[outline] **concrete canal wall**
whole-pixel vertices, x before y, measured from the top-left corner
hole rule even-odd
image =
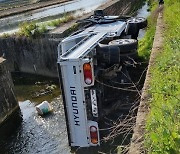
[[[21,38],[3,38],[5,39],[0,39],[0,56],[3,55],[8,59],[8,65],[10,69],[11,73],[12,72],[16,71],[41,75],[53,77],[57,77],[57,68],[56,64],[57,60],[57,46],[59,42],[60,41],[53,41],[46,38],[39,39]]]
[[[104,6],[102,6],[103,11],[104,9],[105,14],[110,15],[108,14],[113,15],[131,15],[137,11],[138,8],[139,10],[140,5],[141,7],[144,1],[145,3],[145,0],[115,0],[117,1],[108,2],[110,3]]]
[[[13,113],[19,109],[19,106],[14,94],[13,89],[14,86],[11,77],[11,75],[7,68],[7,61],[4,59],[0,57],[0,127],[2,123],[10,117],[12,113]]]
[[[8,64],[11,72],[12,71],[17,71],[36,74],[38,75],[42,75],[52,77],[58,77],[56,62],[57,62],[57,46],[61,39],[65,35],[61,34],[53,34],[51,35],[56,35],[55,38],[59,37],[57,41],[57,39],[52,39],[48,38],[53,36],[48,35],[44,38],[37,39],[21,38],[0,38],[0,56],[4,55],[7,60],[8,58]],[[105,10],[105,14],[118,15],[126,15],[131,13],[138,9],[138,7],[142,4],[144,0],[113,0],[115,1],[110,1],[106,4],[99,8]],[[67,29],[72,25],[67,25]],[[93,13],[89,14],[90,15]]]

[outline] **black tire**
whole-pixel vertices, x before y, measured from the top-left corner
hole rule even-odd
[[[116,40],[109,42],[108,46],[107,44],[99,44],[96,49],[97,53],[97,59],[101,62],[103,62],[107,64],[117,64],[121,62],[121,61],[125,61],[130,59],[133,58],[133,59],[137,57],[137,40],[131,39],[118,39],[120,40]]]
[[[133,23],[129,23],[128,26],[128,28],[127,35],[131,35],[131,39],[136,39],[136,41],[139,34],[139,29],[137,24]]]
[[[147,27],[147,19],[146,19],[142,17],[136,17],[131,19],[130,19],[126,22],[128,22],[130,27],[133,25],[137,25],[138,30],[139,29],[142,29],[146,27]]]
[[[138,45],[138,41],[134,39],[116,39],[118,40],[114,40],[110,42],[109,41],[109,45],[114,45],[119,47],[120,48],[120,52],[122,53],[126,53],[127,54],[131,52],[132,51],[137,50]]]
[[[99,44],[96,49],[97,55],[97,59],[101,62],[108,64],[116,64],[120,63],[120,51],[119,47],[114,45],[113,47],[113,45],[101,44],[99,42]]]

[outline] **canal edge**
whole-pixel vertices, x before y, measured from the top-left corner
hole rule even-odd
[[[159,12],[157,20],[156,30],[154,39],[153,44],[152,51],[151,49],[151,54],[147,71],[146,76],[145,82],[143,87],[142,92],[141,99],[137,114],[135,127],[134,127],[133,131],[133,135],[131,141],[128,154],[136,154],[147,153],[144,147],[144,143],[145,125],[148,114],[150,110],[149,105],[149,100],[151,97],[151,96],[148,92],[149,88],[150,90],[151,72],[151,68],[156,62],[156,58],[159,51],[160,53],[163,45],[163,30],[164,26],[163,19],[163,6],[159,6],[158,11]]]

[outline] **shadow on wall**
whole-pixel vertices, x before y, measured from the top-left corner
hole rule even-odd
[[[20,111],[18,103],[14,94],[14,86],[12,80],[11,75],[9,71],[6,66],[7,65],[6,60],[0,57],[0,133],[1,139],[3,134],[6,134],[4,130],[3,132],[2,129],[5,130],[9,129],[8,128],[12,129],[13,128],[6,125],[5,124],[6,121],[9,121],[10,118],[11,120],[14,114],[15,113]],[[16,118],[15,123],[16,123],[18,118],[16,115],[15,120]],[[8,130],[7,132],[9,132]]]
[[[137,11],[137,9],[138,9],[144,4],[142,3],[146,1],[144,0],[119,0],[118,2],[110,6],[104,10],[105,14],[108,15],[108,14],[113,15],[131,15]]]
[[[52,77],[58,77],[57,70],[57,46],[59,42],[57,41],[50,40],[46,38],[38,39],[23,38],[17,37],[19,38],[1,38],[0,41],[0,56],[3,55],[8,59],[8,64],[10,71],[17,71],[41,75]]]

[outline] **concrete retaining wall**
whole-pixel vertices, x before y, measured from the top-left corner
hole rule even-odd
[[[12,81],[10,73],[7,68],[7,64],[6,60],[0,57],[0,125],[13,113],[19,109],[19,106],[14,94],[13,90],[13,86],[14,86]]]
[[[57,68],[56,64],[57,60],[57,46],[59,42],[60,41],[53,41],[46,38],[42,39],[38,39],[20,38],[7,38],[3,39],[0,39],[0,56],[4,54],[4,55],[8,60],[8,66],[10,69],[10,71],[17,71],[35,74],[53,77],[57,77]]]
[[[102,8],[104,10],[105,14],[116,15],[131,15],[136,12],[137,9],[141,6],[142,6],[142,5],[145,0],[117,0],[115,1],[109,2],[110,5],[108,7]]]

